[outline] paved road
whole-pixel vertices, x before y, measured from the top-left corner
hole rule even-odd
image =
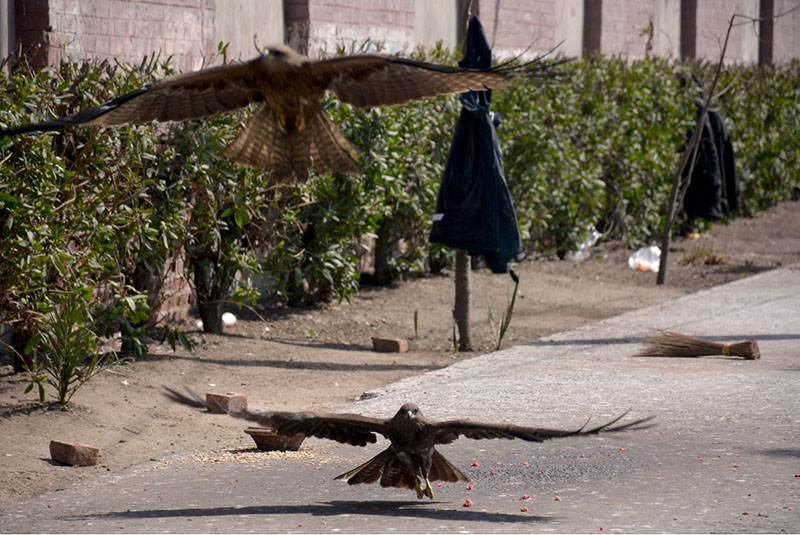
[[[493,354],[475,358],[371,392],[369,398],[342,410],[389,416],[406,400],[416,401],[430,418],[443,419],[463,415],[476,419],[508,419],[520,424],[579,427],[590,414],[597,423],[631,408],[630,418],[656,414],[658,427],[617,435],[559,440],[537,445],[513,441],[458,441],[439,449],[475,481],[435,487],[436,500],[418,501],[412,491],[386,490],[374,485],[350,486],[332,479],[383,448],[382,443],[365,450],[310,439],[301,453],[263,454],[237,448],[158,459],[0,510],[0,532],[462,532],[800,532],[800,265],[769,272]],[[757,339],[763,356],[759,362],[720,357],[693,359],[642,358],[632,356],[652,327],[720,340]]]

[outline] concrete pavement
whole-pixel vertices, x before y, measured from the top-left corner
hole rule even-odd
[[[430,419],[465,417],[551,427],[580,427],[591,414],[596,424],[630,409],[629,418],[656,415],[657,426],[646,430],[598,437],[555,440],[540,444],[501,440],[473,441],[462,439],[439,450],[475,481],[435,487],[436,500],[417,500],[413,492],[370,485],[349,486],[332,478],[374,455],[385,443],[362,449],[311,439],[299,453],[264,454],[234,447],[220,452],[191,453],[152,461],[0,510],[0,531],[5,532],[526,532],[800,532],[800,266],[796,265],[761,274],[510,349],[469,360],[368,393],[365,399],[341,410],[390,417],[404,401],[416,401]],[[646,358],[633,356],[653,327],[717,340],[734,341],[755,337],[763,357],[758,362],[726,357],[682,358]]]

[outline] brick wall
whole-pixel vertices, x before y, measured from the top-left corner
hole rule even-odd
[[[634,58],[644,57],[648,40],[647,29],[652,19],[655,25],[655,3],[660,0],[639,0],[635,2],[631,2],[624,0],[603,0],[603,7],[601,41],[601,51],[608,53],[619,54]],[[654,39],[658,32],[653,31]]]
[[[384,51],[389,53],[412,50],[414,43],[414,0],[307,0],[309,21],[309,53],[313,55],[318,51],[333,53],[339,44],[349,48],[353,45],[360,46],[367,38],[384,43]],[[287,2],[287,15],[289,5],[297,2]]]
[[[131,0],[16,0],[17,37],[25,47],[48,45],[39,49],[36,59],[41,64],[55,64],[64,57],[86,59],[114,58],[124,61],[139,63],[144,56],[160,52],[163,57],[173,55],[173,66],[179,70],[196,70],[214,50],[214,0],[150,0],[146,2]]]
[[[214,0],[215,7],[213,20],[214,32],[213,45],[223,42],[227,44],[227,60],[250,60],[258,54],[257,45],[260,49],[271,44],[286,42],[286,38],[284,29],[285,21],[283,0]]]
[[[795,10],[787,15],[775,20],[772,29],[773,35],[772,58],[772,63],[779,64],[788,62],[795,58],[800,57],[800,10]],[[798,4],[797,0],[774,0],[773,7],[773,15],[777,15],[788,12]]]
[[[135,0],[6,0],[14,3],[16,36],[27,49],[33,47],[39,64],[53,63],[65,56],[77,58],[114,58],[135,63],[155,51],[174,56],[174,66],[179,70],[196,70],[215,49],[216,41],[237,39],[235,57],[250,58],[252,35],[257,33],[263,44],[277,40],[285,23],[285,39],[303,51],[331,53],[338,44],[350,48],[369,39],[382,42],[386,52],[410,51],[420,42],[422,24],[425,37],[443,35],[449,45],[454,22],[428,13],[446,13],[453,19],[467,0],[409,0],[268,0]],[[558,51],[573,56],[589,49],[632,57],[642,57],[649,37],[641,32],[653,20],[652,54],[713,58],[718,56],[731,13],[736,12],[758,17],[760,4],[769,3],[775,15],[797,5],[794,0],[473,0],[472,10],[478,12],[497,57],[515,55],[533,43],[532,52],[541,52],[564,39],[568,40]],[[774,23],[772,43],[761,42],[761,55],[780,63],[800,55],[800,10]],[[733,31],[727,54],[729,61],[759,61],[759,37],[752,25],[742,25]],[[226,17],[227,34],[216,27]]]
[[[498,57],[517,55],[533,43],[532,52],[545,52],[567,36],[556,34],[558,10],[553,9],[555,2],[551,0],[480,0],[480,18],[490,44]]]
[[[759,16],[759,3],[752,0],[697,0],[695,48],[695,57],[701,57],[712,61],[719,57],[732,13],[747,15],[754,18]],[[735,27],[731,33],[726,54],[726,62],[756,62],[758,58],[758,36],[752,24]]]

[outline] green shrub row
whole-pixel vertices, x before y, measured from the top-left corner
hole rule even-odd
[[[445,251],[427,242],[438,189],[460,107],[457,97],[447,96],[397,107],[356,110],[330,99],[326,110],[361,151],[360,174],[354,177],[315,175],[305,184],[275,184],[266,173],[240,167],[218,155],[253,110],[177,125],[127,125],[115,128],[75,127],[58,132],[0,139],[0,321],[35,331],[65,294],[93,295],[86,307],[102,336],[121,330],[127,348],[143,353],[142,337],[153,328],[162,293],[158,291],[178,251],[185,253],[187,276],[195,288],[207,329],[219,325],[219,305],[230,300],[255,300],[264,289],[253,288],[243,273],[266,273],[270,281],[269,295],[291,305],[348,296],[358,289],[358,265],[368,237],[374,242],[376,278],[381,283],[440,264]],[[653,242],[663,226],[664,209],[679,151],[695,118],[695,87],[682,87],[676,74],[694,69],[703,80],[711,80],[712,65],[685,66],[657,58],[628,62],[618,57],[588,56],[564,67],[571,75],[550,85],[515,84],[511,89],[493,92],[493,109],[504,116],[498,132],[505,156],[505,170],[528,248],[561,252],[574,248],[588,228],[595,227],[609,239],[620,239],[632,247]],[[726,65],[719,87],[728,89],[715,105],[727,120],[734,141],[742,189],[742,215],[752,215],[788,197],[798,178],[800,147],[800,63],[778,68]],[[152,58],[138,66],[79,61],[35,71],[20,64],[0,78],[0,126],[9,127],[71,113],[101,103],[170,72],[169,63]],[[455,61],[439,49],[426,54],[435,61]]]
[[[609,239],[623,239],[630,248],[652,243],[663,229],[665,208],[680,150],[696,118],[697,86],[681,87],[678,74],[693,70],[710,86],[715,65],[684,66],[657,58],[627,62],[620,59],[591,56],[570,66],[573,76],[563,84],[543,87],[523,86],[495,97],[495,107],[508,117],[499,134],[505,150],[507,177],[515,200],[523,235],[531,246],[564,250],[574,247],[586,228],[593,225]],[[719,87],[729,89],[712,104],[724,117],[732,134],[742,194],[740,214],[750,216],[790,196],[793,185],[798,184],[800,147],[798,93],[800,89],[800,64],[796,61],[783,68],[732,65],[724,67]]]

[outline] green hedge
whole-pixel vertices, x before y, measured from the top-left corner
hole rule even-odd
[[[254,298],[258,293],[234,274],[247,270],[272,274],[272,295],[292,304],[349,296],[358,289],[358,263],[366,236],[374,238],[377,247],[376,276],[381,283],[424,269],[427,258],[440,258],[440,249],[427,243],[440,180],[460,107],[451,95],[399,107],[356,110],[330,99],[327,111],[362,152],[358,177],[312,175],[306,184],[274,184],[266,173],[241,168],[217,156],[251,111],[169,127],[143,125],[114,128],[78,127],[54,133],[0,139],[0,305],[5,321],[34,321],[53,308],[53,292],[102,287],[97,299],[106,330],[120,327],[136,340],[159,301],[146,291],[167,272],[169,255],[183,246],[190,258],[187,269],[197,285],[204,280],[221,288],[207,299]],[[588,56],[564,67],[572,75],[551,85],[515,84],[512,89],[493,92],[493,107],[504,119],[498,131],[505,156],[505,169],[528,248],[566,252],[592,226],[632,247],[650,243],[658,236],[678,152],[695,117],[692,88],[681,88],[676,73],[693,69],[710,81],[713,65],[687,66],[656,58],[628,62],[616,57]],[[732,133],[742,185],[742,215],[752,215],[788,197],[798,178],[800,147],[800,65],[796,61],[780,69],[726,65],[720,87],[731,86],[717,104]],[[66,114],[107,100],[170,72],[169,64],[152,60],[137,66],[80,62],[32,72],[21,65],[0,80],[0,124],[6,127]],[[453,58],[435,49],[426,57],[453,63]]]
[[[719,84],[719,88],[729,88],[719,100],[718,108],[726,120],[732,135],[742,191],[741,215],[751,216],[789,197],[793,186],[800,185],[800,74],[800,60],[795,59],[788,66],[776,69],[758,66],[729,66],[723,70]],[[714,65],[704,64],[698,69],[702,78],[709,81],[712,77]]]
[[[523,86],[496,99],[496,108],[508,117],[499,134],[505,149],[508,180],[516,203],[524,239],[542,249],[555,248],[561,251],[571,248],[589,226],[594,226],[610,239],[625,239],[631,246],[646,243],[661,229],[661,212],[671,175],[679,155],[677,151],[684,138],[692,114],[679,93],[673,66],[661,59],[627,62],[620,59],[593,56],[568,67],[572,77],[557,85],[539,87]]]
[[[0,321],[16,325],[21,332],[35,333],[38,325],[66,295],[92,295],[101,307],[97,309],[98,318],[114,319],[98,329],[122,329],[129,333],[148,316],[146,295],[136,288],[137,266],[149,262],[163,262],[168,248],[160,245],[165,227],[149,211],[147,199],[153,190],[158,163],[155,152],[156,134],[152,125],[107,129],[99,137],[97,128],[75,128],[61,133],[0,138],[0,266]],[[112,66],[107,63],[70,63],[35,71],[21,64],[7,76],[0,76],[0,121],[4,128],[71,113],[98,104],[146,83],[157,66],[153,59],[138,66]]]

